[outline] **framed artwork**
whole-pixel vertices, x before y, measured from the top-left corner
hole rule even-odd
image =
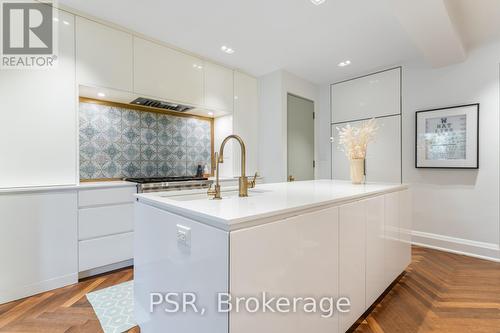
[[[479,169],[479,104],[464,105],[444,108],[420,111],[416,111],[416,168],[444,168],[467,169]]]

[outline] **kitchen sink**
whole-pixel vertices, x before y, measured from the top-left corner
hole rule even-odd
[[[201,200],[212,200],[206,193],[195,193],[191,194],[175,195],[169,194],[165,194],[159,196],[166,198],[172,200],[182,202]],[[231,198],[238,197],[240,191],[236,190],[222,190],[221,193],[222,199],[226,199]],[[248,195],[249,197],[261,195],[271,191],[267,190],[253,189],[248,189]]]

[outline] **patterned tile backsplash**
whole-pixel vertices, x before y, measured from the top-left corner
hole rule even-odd
[[[195,118],[178,117],[169,115],[91,103],[81,102],[79,108],[80,179],[171,176],[183,176],[196,174],[198,164],[207,165],[210,171],[211,157],[211,125],[209,121]]]

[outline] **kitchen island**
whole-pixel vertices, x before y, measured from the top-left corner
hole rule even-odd
[[[140,194],[136,203],[134,257],[135,315],[142,332],[157,332],[170,331],[179,333],[210,332],[218,333],[283,332],[345,332],[405,269],[410,261],[411,200],[408,186],[398,184],[377,184],[355,185],[343,181],[317,180],[311,181],[257,185],[245,198],[238,197],[238,191],[230,188],[222,191],[222,200],[210,200],[205,192],[199,190]],[[283,313],[265,311],[254,302],[246,305],[244,300],[261,298],[264,292],[270,298],[303,299],[321,300],[327,297],[337,300],[346,297],[350,304],[333,313],[319,308],[314,311],[306,311],[299,305]],[[233,307],[231,312],[226,312],[229,293]],[[235,308],[237,299],[241,300],[239,312]],[[188,306],[182,312],[182,297]],[[173,299],[181,306],[176,312]],[[196,298],[195,307],[188,304]]]

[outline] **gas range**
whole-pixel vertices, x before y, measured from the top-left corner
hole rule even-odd
[[[162,177],[140,178],[125,178],[126,181],[133,182],[137,183],[137,187],[138,193],[156,192],[165,191],[209,188],[213,181],[209,179],[204,177],[186,176],[181,176],[177,177]]]

